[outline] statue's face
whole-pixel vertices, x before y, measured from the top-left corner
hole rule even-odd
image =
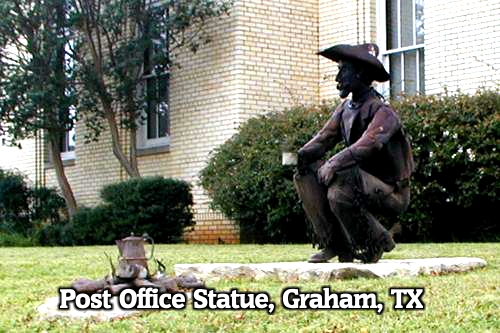
[[[337,87],[339,94],[341,98],[346,98],[352,91],[357,89],[362,83],[359,79],[358,71],[352,63],[340,60],[339,59],[338,65],[339,63],[339,70],[335,80],[338,82]]]

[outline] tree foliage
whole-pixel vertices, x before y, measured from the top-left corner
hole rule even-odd
[[[71,61],[72,53],[67,48],[70,36],[69,32],[68,7],[64,0],[13,0],[0,2],[0,75],[0,134],[6,134],[11,144],[19,144],[20,140],[37,136],[42,131],[46,136],[59,183],[71,216],[76,212],[76,202],[64,172],[60,155],[61,141],[65,133],[74,126],[75,118],[70,108],[78,106],[75,85],[75,73]]]
[[[177,55],[184,47],[194,52],[210,39],[205,30],[206,20],[228,12],[232,1],[194,0],[165,0],[154,2],[147,0],[121,0],[111,1],[89,0],[14,0],[0,2],[0,129],[0,135],[7,134],[10,143],[20,145],[20,140],[39,136],[42,130],[47,140],[59,184],[67,204],[70,216],[76,214],[77,206],[60,157],[61,141],[66,132],[73,128],[77,119],[82,118],[89,129],[86,140],[97,140],[106,124],[111,133],[113,152],[130,176],[139,176],[136,158],[136,127],[144,120],[145,96],[141,84],[146,70],[151,74],[170,71]],[[125,153],[119,127],[129,129],[129,157]],[[146,69],[144,65],[146,56],[151,66]]]
[[[175,61],[176,55],[182,48],[194,51],[209,40],[205,30],[206,20],[228,12],[231,1],[195,0],[169,0],[153,3],[147,0],[117,0],[104,4],[98,0],[66,0],[71,4],[72,12],[71,19],[75,32],[78,77],[82,85],[79,96],[87,127],[92,130],[88,132],[87,140],[96,140],[107,123],[113,143],[113,152],[130,176],[139,176],[136,159],[135,140],[137,125],[143,122],[149,96],[143,92],[144,75],[158,75],[169,72]],[[128,159],[121,143],[119,127],[128,129],[130,136],[130,151]]]
[[[8,132],[10,138],[16,143],[20,140],[34,136],[36,132],[42,129],[47,131],[50,135],[60,135],[73,126],[73,119],[68,111],[69,107],[77,103],[74,86],[74,73],[71,66],[67,66],[65,55],[65,46],[68,41],[68,23],[64,15],[63,1],[59,0],[14,0],[2,2],[0,6],[0,14],[3,18],[0,22],[0,40],[1,46],[0,55],[1,119],[5,121],[3,130]]]

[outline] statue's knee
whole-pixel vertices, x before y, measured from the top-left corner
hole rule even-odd
[[[349,189],[342,187],[334,186],[330,186],[328,190],[327,197],[329,202],[332,209],[341,207],[348,206],[351,204],[352,198],[349,194]]]
[[[338,187],[334,186],[330,186],[328,189],[327,196],[329,202],[336,202],[340,195],[340,191]]]
[[[409,187],[402,190],[401,197],[402,204],[401,205],[401,213],[405,212],[408,208],[410,203],[410,189]]]

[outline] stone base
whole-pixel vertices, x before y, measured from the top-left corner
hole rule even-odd
[[[153,310],[127,310],[120,307],[118,303],[118,296],[112,296],[110,299],[110,304],[113,308],[109,310],[84,310],[76,309],[73,303],[69,303],[69,309],[65,310],[58,309],[59,297],[52,297],[47,299],[45,303],[41,304],[37,308],[41,320],[60,318],[83,319],[90,318],[99,321],[103,321],[119,319],[135,314],[143,313],[146,311],[155,311]],[[192,292],[186,292],[187,299],[190,300],[192,296]]]
[[[463,272],[486,266],[486,262],[479,258],[454,257],[456,258],[439,258],[392,260],[382,260],[374,264],[350,263],[324,263],[316,264],[304,262],[291,262],[248,264],[226,263],[200,264],[178,264],[174,266],[176,275],[189,273],[206,282],[231,279],[246,278],[257,280],[271,278],[277,279],[283,282],[310,281],[318,281],[325,282],[338,279],[348,279],[361,277],[372,278],[381,278],[397,276],[439,275],[458,272]]]
[[[41,304],[37,309],[42,320],[46,319],[66,317],[76,319],[83,319],[92,317],[94,319],[100,321],[122,318],[138,312],[137,310],[127,310],[121,309],[118,305],[118,297],[114,296],[109,300],[112,306],[112,310],[80,310],[75,308],[73,303],[70,303],[70,309],[66,310],[62,310],[58,309],[59,297],[52,297],[47,299],[45,303]]]

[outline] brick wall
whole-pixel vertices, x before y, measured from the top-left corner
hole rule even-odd
[[[500,2],[496,0],[483,0],[474,2],[462,0],[454,0],[450,1],[425,1],[425,81],[427,94],[441,93],[446,86],[451,93],[460,88],[463,92],[472,93],[479,87],[500,87]]]
[[[4,146],[0,141],[0,168],[7,169],[16,170],[27,175],[32,182],[36,179],[36,145],[34,139],[30,139],[28,140],[24,140],[20,143],[22,150],[17,147]],[[2,140],[1,136],[0,140]]]
[[[276,111],[300,103],[317,103],[319,95],[317,84],[318,70],[317,58],[314,54],[317,49],[317,0],[300,1],[296,0],[268,1],[254,0],[242,0],[235,3],[229,18],[213,27],[213,32],[217,39],[210,47],[195,55],[191,55],[184,60],[181,71],[174,73],[173,89],[179,89],[178,104],[172,104],[172,108],[177,108],[182,114],[186,122],[181,140],[185,140],[183,156],[193,162],[188,166],[189,180],[196,184],[199,171],[204,167],[211,150],[222,143],[235,133],[239,125],[250,117],[270,111]],[[197,215],[197,224],[194,231],[186,234],[186,240],[194,242],[238,242],[238,228],[219,213],[211,211],[208,206],[209,199],[201,188],[196,185],[192,188],[195,196]],[[171,151],[176,149],[174,140]],[[179,161],[181,156],[172,160]],[[186,99],[185,93],[191,94]],[[172,124],[176,121],[173,115]]]
[[[274,1],[247,0],[239,1],[234,11],[237,22],[238,32],[236,38],[236,61],[240,70],[240,82],[239,91],[241,98],[240,122],[263,112],[280,111],[292,105],[317,103],[319,99],[319,92],[317,84],[319,75],[318,58],[315,54],[318,48],[318,5],[317,0],[286,0]]]
[[[170,106],[171,114],[171,126],[170,131],[171,141],[169,152],[165,153],[143,156],[139,160],[139,165],[142,175],[161,175],[185,180],[191,183],[195,204],[195,218],[197,223],[193,232],[187,232],[185,239],[190,242],[216,243],[220,241],[231,243],[239,242],[238,231],[234,224],[226,220],[222,214],[209,210],[207,197],[198,183],[198,174],[205,164],[212,149],[219,145],[236,132],[238,121],[238,111],[241,107],[241,97],[233,88],[239,85],[239,69],[234,59],[236,51],[235,45],[237,30],[236,18],[233,14],[220,20],[212,20],[206,29],[212,36],[212,43],[202,47],[195,55],[187,51],[178,58],[181,67],[174,68],[171,78]]]
[[[100,202],[99,196],[99,192],[102,187],[111,183],[126,179],[125,174],[112,152],[112,146],[109,131],[103,130],[98,142],[94,142],[89,144],[84,144],[84,138],[87,131],[83,123],[78,123],[76,127],[76,133],[75,160],[65,167],[65,172],[79,206],[93,206]],[[57,181],[54,169],[48,164],[46,167],[46,185],[49,186],[57,187]]]

